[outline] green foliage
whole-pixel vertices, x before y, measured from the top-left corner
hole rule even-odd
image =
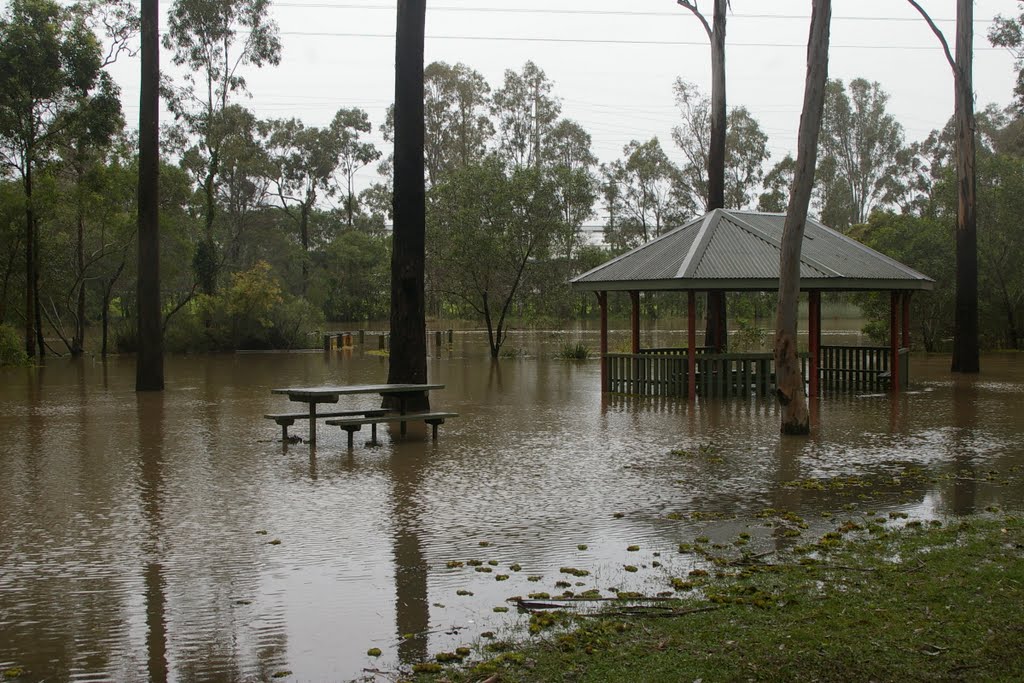
[[[389,310],[390,263],[388,241],[385,236],[362,231],[345,229],[325,249],[311,289],[310,297],[322,303],[322,308],[327,319],[333,321],[355,321],[386,318]]]
[[[496,130],[488,116],[490,105],[490,87],[483,76],[463,63],[458,63],[453,66],[443,62],[433,62],[424,68],[425,91],[425,166],[431,184],[437,184],[448,174],[469,163],[478,162],[484,157],[487,143]]]
[[[752,352],[764,350],[767,345],[769,337],[767,330],[754,321],[747,318],[737,318],[737,327],[732,333],[729,342],[729,347],[732,351],[743,352]]]
[[[10,325],[6,324],[0,324],[0,366],[23,366],[28,364],[28,357],[25,351],[23,340],[16,330]]]
[[[248,270],[234,274],[228,287],[216,295],[199,294],[168,329],[167,348],[173,351],[200,351],[246,349],[291,348],[306,346],[308,332],[322,326],[322,316],[306,301],[289,295],[282,290],[280,282],[267,263],[260,261]]]
[[[825,107],[820,134],[818,168],[815,179],[817,199],[822,220],[825,224],[842,231],[854,224],[864,223],[874,208],[895,205],[907,192],[906,178],[913,162],[913,151],[904,144],[903,128],[886,109],[889,95],[882,90],[879,83],[857,78],[844,85],[842,80],[830,80],[826,87]]]
[[[490,158],[481,164],[464,168],[430,191],[428,198],[427,260],[432,288],[460,301],[483,318],[487,327],[492,357],[498,357],[507,332],[507,319],[516,295],[531,276],[530,263],[547,257],[553,233],[562,225],[555,186],[549,174],[538,169],[516,169],[507,173],[500,159]]]
[[[1019,228],[1020,215],[1024,215],[1024,158],[992,153],[978,156],[978,185],[979,312],[982,343],[985,348],[1021,348],[1024,341],[1024,276],[1015,261],[1024,250],[1024,235]],[[873,248],[932,277],[936,282],[934,291],[914,294],[911,305],[912,339],[928,351],[940,351],[952,333],[955,267],[953,226],[956,219],[956,188],[951,169],[946,167],[932,193],[930,211],[923,217],[876,212],[865,226],[856,226],[851,233]],[[886,294],[874,294],[861,297],[860,302],[871,321],[865,329],[875,339],[888,340],[889,300]]]
[[[602,166],[602,178],[601,190],[608,215],[605,236],[614,253],[621,253],[651,239],[681,224],[694,209],[674,193],[679,187],[679,170],[668,158],[657,137],[646,142],[632,141],[623,148],[624,158]]]
[[[1006,48],[1015,56],[1015,67],[1018,71],[1014,93],[1017,99],[1016,104],[1019,112],[1024,113],[1024,2],[1018,1],[1018,7],[1020,14],[1016,17],[999,15],[995,17],[989,29],[988,37],[990,42],[993,46]]]
[[[527,61],[520,72],[509,69],[505,71],[503,86],[494,92],[492,109],[496,116],[499,135],[499,156],[512,168],[540,168],[544,163],[545,148],[543,143],[552,130],[561,111],[560,101],[552,95],[553,84],[539,67],[531,61]]]
[[[556,358],[567,360],[586,360],[590,358],[591,354],[590,348],[582,342],[577,342],[573,343],[564,343],[556,354]]]
[[[874,249],[935,279],[936,283],[933,291],[914,294],[911,301],[912,340],[928,351],[937,351],[952,332],[954,284],[954,246],[951,226],[947,222],[933,218],[894,214],[889,212],[875,212],[866,225],[853,227],[851,235]],[[860,296],[859,301],[865,313],[872,321],[865,330],[875,339],[888,340],[889,298],[884,292]]]
[[[682,118],[681,125],[673,127],[672,138],[685,157],[678,178],[680,185],[676,190],[677,197],[682,198],[691,213],[706,210],[708,191],[708,150],[711,126],[711,102],[694,84],[677,77],[674,86],[676,103]],[[770,156],[767,146],[768,138],[746,107],[737,107],[728,112],[726,123],[725,196],[725,208],[744,209],[754,200],[754,190],[759,186],[764,175],[763,164]]]

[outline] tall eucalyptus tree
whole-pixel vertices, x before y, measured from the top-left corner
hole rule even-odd
[[[425,265],[426,199],[424,175],[424,53],[426,0],[399,0],[396,15],[396,58],[395,62],[393,236],[391,271],[391,310],[390,314],[391,346],[388,375],[388,383],[423,383],[427,380],[425,313]],[[412,401],[411,409],[429,408],[429,396],[425,393]]]
[[[963,373],[976,373],[980,371],[978,285],[976,146],[973,80],[973,0],[957,0],[957,30],[954,57],[941,30],[916,0],[907,0],[920,13],[940,42],[954,76],[956,148],[956,170],[958,194],[958,205],[956,229],[956,287],[955,320],[951,371]]]
[[[169,12],[168,30],[163,39],[164,48],[173,51],[173,64],[185,67],[184,85],[167,91],[167,105],[188,136],[195,139],[191,150],[197,162],[193,167],[203,198],[204,235],[196,249],[193,266],[203,291],[209,295],[215,293],[222,257],[215,232],[217,208],[217,189],[221,179],[222,148],[232,129],[225,115],[235,96],[246,91],[246,83],[241,71],[246,66],[278,65],[281,47],[276,23],[269,17],[270,0],[175,0]]]
[[[136,360],[136,391],[159,391],[164,389],[163,355],[163,328],[161,316],[159,238],[159,178],[160,156],[159,129],[159,0],[141,0],[141,57],[139,129],[137,318],[139,349]],[[106,352],[106,324],[104,324],[103,352]]]
[[[783,434],[807,434],[810,430],[809,414],[801,368],[797,354],[797,320],[800,279],[801,252],[805,225],[813,187],[818,150],[818,140],[823,113],[828,70],[831,11],[831,0],[812,0],[812,12],[807,54],[807,71],[804,97],[798,136],[798,146],[794,177],[781,243],[779,292],[777,305],[774,347],[777,393],[782,415],[781,430]]]

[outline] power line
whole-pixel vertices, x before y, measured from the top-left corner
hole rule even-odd
[[[426,40],[455,40],[501,42],[531,42],[577,44],[651,45],[674,46],[694,46],[707,47],[707,41],[631,39],[598,39],[508,36],[456,35],[427,35]],[[386,39],[394,40],[394,33],[325,32],[318,31],[280,31],[282,36],[358,38]],[[842,45],[832,44],[829,49],[905,50],[920,51],[934,51],[941,50],[941,46],[882,45]],[[729,47],[761,47],[806,49],[806,43],[729,42]],[[988,47],[974,47],[974,51],[1002,51],[1004,48]]]
[[[667,11],[640,12],[625,10],[591,10],[548,8],[482,7],[432,6],[428,8],[430,12],[493,13],[522,14],[547,14],[603,16],[665,17],[674,16],[690,16],[680,11],[671,12]],[[394,11],[394,5],[388,6],[342,3],[297,2],[276,2],[275,6],[281,7],[302,8],[374,10]],[[832,21],[854,21],[921,22],[920,17],[852,16],[833,16]],[[733,13],[730,18],[752,19],[809,20],[809,15],[746,14],[742,13]],[[933,20],[940,23],[955,23],[955,18]],[[974,23],[992,24],[992,20],[976,19]]]

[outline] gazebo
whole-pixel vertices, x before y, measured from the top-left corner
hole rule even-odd
[[[595,292],[600,306],[601,391],[645,395],[694,396],[767,394],[774,391],[773,357],[771,353],[729,353],[718,346],[696,347],[696,293],[722,294],[728,291],[778,291],[780,254],[785,214],[716,209],[571,280],[574,289]],[[908,383],[907,358],[909,343],[909,303],[912,292],[932,290],[934,280],[808,217],[801,252],[801,290],[808,293],[808,352],[802,355],[809,396],[817,396],[822,389],[876,390],[887,387],[897,391]],[[821,346],[821,292],[890,291],[890,343],[887,347]],[[642,349],[640,342],[640,291],[685,291],[688,296],[688,346],[680,349]],[[628,292],[631,300],[631,354],[608,353],[608,292]],[[717,321],[723,336],[726,321]]]

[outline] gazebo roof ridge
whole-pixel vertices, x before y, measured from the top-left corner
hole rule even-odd
[[[650,240],[631,249],[613,258],[605,263],[595,267],[575,277],[571,282],[584,278],[610,265],[623,260],[653,244],[662,240],[669,238],[675,233],[686,228],[690,227],[693,223],[702,219],[698,218],[689,220],[678,226],[674,227]]]

